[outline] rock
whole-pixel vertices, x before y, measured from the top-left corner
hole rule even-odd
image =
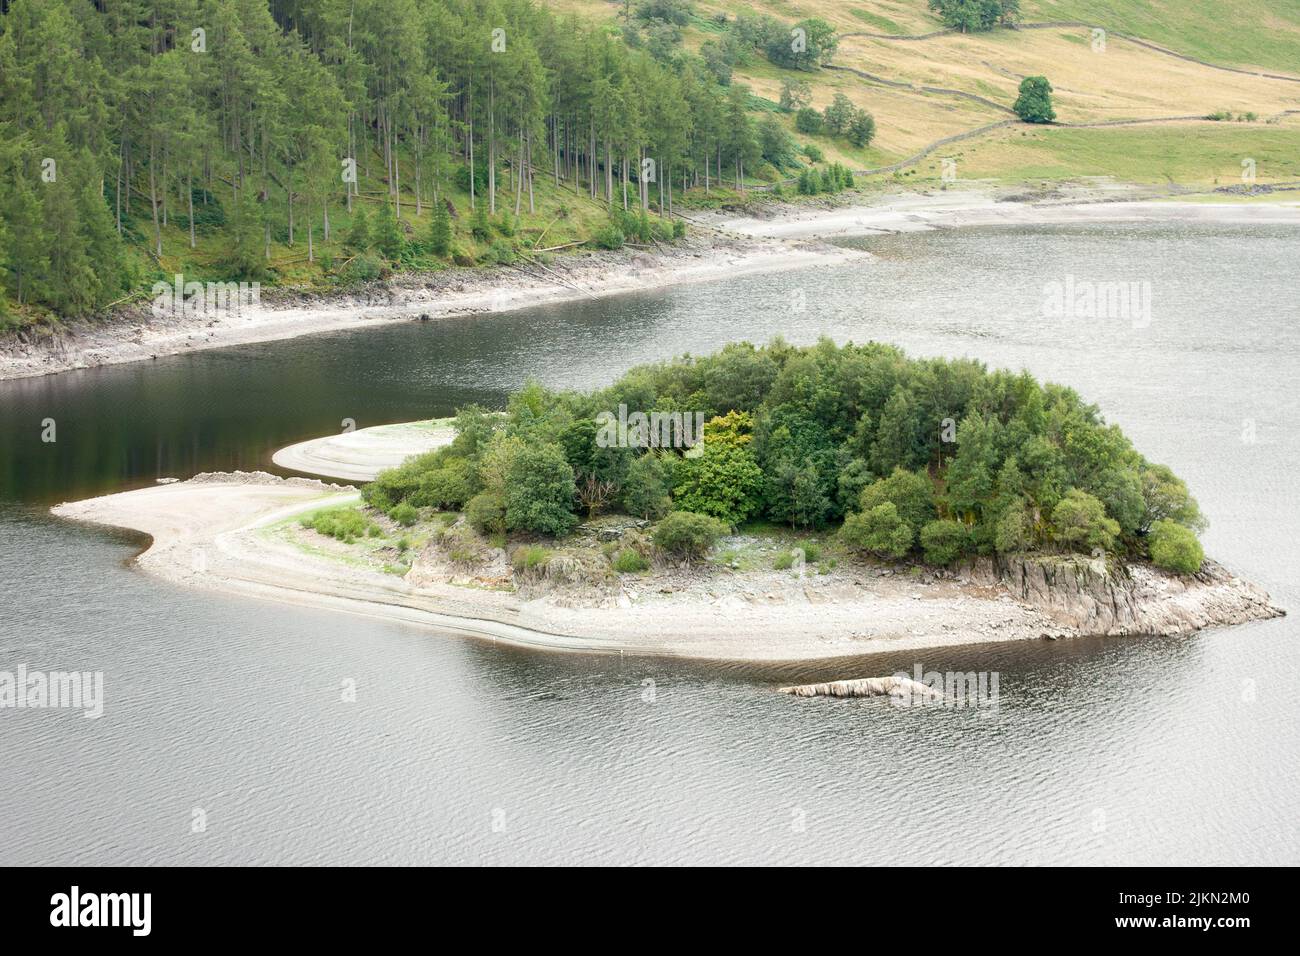
[[[1122,564],[1080,555],[1002,555],[975,559],[968,574],[973,584],[1003,586],[1013,600],[1021,601],[1077,634],[1120,636],[1144,634],[1173,635],[1189,633],[1206,627],[1230,625],[1285,615],[1260,588],[1236,578],[1215,562],[1207,560],[1195,575],[1176,575],[1143,563]]]
[[[888,676],[888,677],[852,679],[831,682],[789,686],[778,688],[779,693],[803,697],[825,696],[846,698],[851,697],[872,697],[876,696],[907,697],[922,700],[943,700],[943,693],[908,677]]]

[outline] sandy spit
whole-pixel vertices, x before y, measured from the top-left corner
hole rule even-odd
[[[350,482],[365,482],[373,480],[381,471],[400,465],[406,458],[431,451],[451,443],[455,436],[454,428],[449,420],[436,422],[413,422],[374,426],[308,440],[285,447],[275,452],[271,458],[277,466],[292,471]]]
[[[552,650],[748,661],[819,660],[897,650],[1043,637],[1060,626],[997,589],[872,577],[855,585],[827,585],[774,574],[747,593],[728,592],[710,600],[697,594],[625,593],[614,607],[564,607],[543,599],[521,600],[515,593],[437,584],[417,587],[396,575],[360,568],[304,551],[264,531],[271,525],[317,507],[357,501],[356,489],[308,479],[280,479],[265,473],[202,474],[190,480],[58,505],[51,512],[64,518],[148,533],[153,543],[136,561],[143,571],[175,583],[424,626],[434,630],[520,646]]]

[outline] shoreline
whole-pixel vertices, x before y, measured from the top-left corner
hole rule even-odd
[[[273,532],[307,510],[356,502],[357,489],[316,480],[237,472],[198,475],[194,479],[58,505],[49,510],[58,517],[149,534],[152,543],[134,562],[145,572],[177,584],[420,625],[444,632],[543,650],[768,663],[821,661],[894,651],[1107,633],[1149,633],[1133,626],[1161,620],[1164,633],[1181,633],[1282,615],[1262,591],[1215,566],[1188,583],[1142,570],[1130,594],[1141,616],[1091,631],[1069,625],[1064,614],[1114,604],[1114,594],[1101,592],[1084,573],[1070,589],[1029,581],[1015,595],[989,566],[968,574],[913,577],[863,567],[830,576],[797,577],[785,572],[664,569],[648,577],[620,578],[617,593],[598,603],[574,601],[569,594],[503,589],[484,577],[458,581],[448,576],[441,556],[430,546],[401,576],[351,562],[341,547],[322,537],[310,551]]]
[[[1134,197],[1127,190],[1085,191],[1070,195],[1053,193],[1029,202],[1012,197],[998,198],[991,192],[975,189],[955,189],[928,194],[906,194],[881,203],[819,210],[794,209],[771,217],[717,214],[708,219],[709,224],[733,234],[776,241],[790,241],[908,233],[989,226],[1032,226],[1146,222],[1234,225],[1300,225],[1300,192],[1293,200],[1262,202],[1192,202],[1176,198]]]
[[[378,286],[358,292],[323,294],[277,289],[267,296],[277,302],[242,307],[236,315],[181,314],[153,315],[148,305],[137,305],[117,321],[78,325],[31,343],[12,336],[0,341],[0,382],[161,358],[167,356],[403,322],[438,321],[712,281],[749,274],[771,273],[868,258],[865,253],[813,241],[784,241],[708,236],[653,251],[585,252],[556,258],[546,267],[528,265],[451,270],[429,274],[400,274]]]
[[[30,343],[13,336],[0,341],[0,382],[207,350],[401,322],[445,320],[736,277],[870,259],[867,253],[830,245],[827,239],[992,225],[1053,225],[1141,221],[1271,225],[1300,224],[1300,199],[1270,202],[1170,202],[1133,187],[1112,184],[1056,188],[1037,196],[982,185],[929,192],[886,193],[872,201],[830,208],[798,205],[759,206],[756,215],[713,211],[691,215],[689,220],[709,231],[678,245],[650,251],[588,252],[556,257],[545,269],[529,266],[455,270],[430,274],[400,274],[382,285],[359,292],[326,294],[274,290],[274,303],[245,308],[238,316],[152,315],[147,306],[137,306],[114,322],[78,325]]]

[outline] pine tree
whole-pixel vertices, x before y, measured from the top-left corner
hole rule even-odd
[[[399,225],[395,217],[393,204],[385,201],[381,206],[376,219],[373,237],[373,243],[388,260],[395,262],[401,259],[404,242]]]
[[[16,164],[6,176],[6,190],[0,196],[1,212],[7,225],[9,238],[6,268],[8,290],[18,304],[42,300],[49,290],[46,280],[49,263],[49,252],[42,230],[43,213],[31,176]]]
[[[391,0],[382,4],[332,0],[306,4],[241,0],[126,0],[89,4],[79,0],[7,0],[0,24],[0,281],[21,314],[97,309],[142,280],[135,263],[172,261],[185,245],[203,252],[183,259],[234,277],[266,274],[273,240],[297,246],[306,230],[306,262],[315,262],[319,242],[330,243],[331,204],[343,203],[353,217],[346,244],[355,253],[377,244],[395,261],[405,246],[402,203],[434,204],[430,242],[448,255],[456,232],[440,208],[455,170],[474,170],[468,182],[474,237],[484,244],[518,229],[520,216],[535,211],[534,179],[541,169],[577,195],[636,211],[634,231],[650,238],[649,207],[671,220],[675,190],[733,182],[741,189],[762,158],[748,89],[721,85],[708,66],[690,57],[659,61],[646,50],[611,42],[602,29],[560,18],[528,0]],[[507,26],[508,54],[492,51],[482,24]],[[380,187],[393,210],[359,211],[363,183],[370,196]],[[58,181],[42,182],[39,166],[46,157],[61,157]]]
[[[346,239],[346,246],[353,251],[360,252],[370,248],[371,240],[368,222],[364,206],[358,206]]]
[[[250,187],[240,190],[235,205],[234,216],[231,226],[231,250],[225,264],[236,279],[261,280],[267,273],[265,250],[265,224],[263,207]]]
[[[452,223],[445,201],[439,201],[435,203],[430,231],[430,246],[435,255],[446,258],[450,253],[452,237]]]
[[[0,214],[0,280],[7,274],[8,239],[7,228],[3,216]],[[0,283],[0,331],[7,330],[11,320],[7,305],[7,298],[2,280]]]
[[[488,216],[487,203],[479,203],[476,207],[472,218],[471,233],[478,242],[489,242],[492,237],[492,231]]]

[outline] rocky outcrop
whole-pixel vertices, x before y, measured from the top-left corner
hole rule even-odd
[[[851,679],[831,682],[780,687],[777,692],[802,697],[827,696],[844,698],[886,696],[907,698],[918,701],[943,700],[943,693],[920,682],[904,676],[886,676],[888,677]]]
[[[1166,572],[1147,564],[1125,564],[1098,557],[1089,558],[1081,555],[1001,555],[977,559],[966,571],[972,583],[1005,588],[1011,595],[1080,634],[1117,636],[1143,634],[1174,635],[1188,633],[1207,627],[1231,625],[1284,615],[1261,588],[1234,576],[1218,563],[1207,560],[1195,575],[1180,575]]]
[[[358,491],[355,486],[345,484],[327,483],[320,480],[301,477],[286,478],[263,471],[248,472],[237,470],[230,472],[201,472],[188,479],[189,484],[250,485],[279,485],[318,489],[322,491]],[[170,483],[160,479],[158,483]]]

